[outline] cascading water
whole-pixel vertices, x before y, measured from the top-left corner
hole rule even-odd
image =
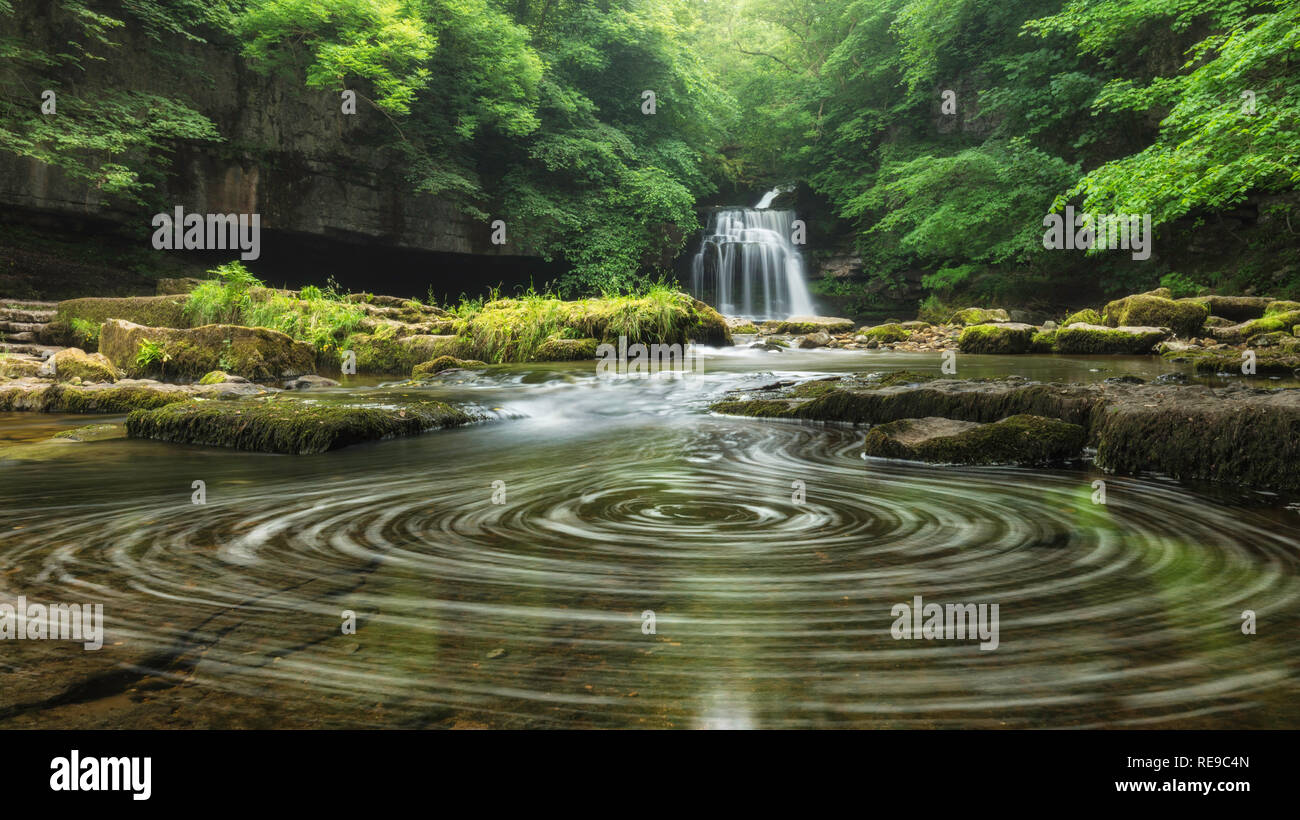
[[[777,188],[765,194],[755,208],[722,208],[713,212],[699,250],[692,261],[692,292],[699,298],[713,305],[723,314],[758,319],[782,319],[794,315],[810,315],[815,312],[804,277],[802,259],[791,240],[795,213],[791,210],[774,210],[769,207],[775,197],[789,189]]]

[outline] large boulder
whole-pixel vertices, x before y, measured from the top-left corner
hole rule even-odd
[[[214,369],[260,381],[295,377],[314,372],[315,352],[310,344],[295,341],[280,331],[231,325],[207,325],[192,329],[143,326],[115,318],[104,323],[101,333],[100,350],[113,364],[133,377],[152,376],[198,379]]]
[[[959,349],[964,353],[989,354],[1018,354],[1030,352],[1033,346],[1033,338],[1037,330],[1034,326],[1022,323],[1001,322],[997,323],[973,325],[965,327],[958,341]]]
[[[987,424],[936,417],[897,420],[871,428],[865,438],[864,451],[869,456],[954,464],[1002,464],[1035,465],[1066,461],[1079,457],[1087,438],[1087,431],[1082,426],[1040,416],[1020,414]]]
[[[859,329],[859,337],[866,337],[866,341],[875,341],[881,343],[895,343],[905,341],[911,336],[912,330],[904,327],[901,323],[891,323]]]
[[[1067,354],[1144,354],[1152,352],[1155,346],[1169,337],[1169,331],[1160,327],[1110,327],[1088,324],[1073,324],[1057,331],[1055,335],[1055,352]]]
[[[1133,295],[1107,303],[1102,312],[1105,324],[1111,327],[1128,326],[1167,327],[1180,336],[1189,337],[1199,333],[1210,313],[1207,304],[1193,300],[1174,300],[1163,295],[1168,293],[1167,288],[1148,293]]]
[[[110,360],[101,353],[93,353],[89,354],[78,348],[68,348],[56,352],[52,358],[54,377],[59,381],[70,381],[74,378],[86,383],[114,382],[118,379],[119,373]]]
[[[1269,306],[1274,300],[1270,297],[1226,296],[1208,295],[1192,298],[1186,301],[1198,302],[1205,305],[1211,315],[1225,318],[1234,322],[1241,322],[1262,317]]]
[[[955,324],[965,326],[1012,321],[1006,309],[995,309],[971,307],[954,312],[948,319],[947,324]]]

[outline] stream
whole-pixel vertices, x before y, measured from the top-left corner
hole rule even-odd
[[[49,445],[56,431],[120,418],[0,413],[0,599],[103,603],[106,634],[99,652],[68,641],[7,641],[0,645],[0,727],[253,727],[1040,728],[1045,727],[1300,728],[1295,645],[1300,637],[1300,513],[1279,496],[1147,477],[1107,476],[1089,466],[1044,470],[932,466],[861,458],[862,430],[713,416],[706,408],[728,390],[834,373],[938,368],[935,354],[829,350],[773,352],[706,350],[703,372],[675,380],[600,380],[591,363],[505,366],[413,389],[361,378],[323,395],[384,395],[474,402],[502,417],[497,421],[310,456],[278,456],[123,439]],[[1019,374],[1034,379],[1089,381],[1127,374],[1150,378],[1177,367],[1153,357],[961,356],[961,377]],[[895,640],[891,608],[918,597],[938,603],[998,604],[999,646],[986,652],[973,640]],[[1257,635],[1242,634],[1242,611],[1257,613]],[[206,482],[206,504],[192,504],[193,481]],[[1096,479],[1106,481],[1106,504],[1092,503]],[[356,634],[342,632],[346,612],[355,613]]]

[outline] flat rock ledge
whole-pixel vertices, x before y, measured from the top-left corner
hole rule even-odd
[[[129,437],[187,444],[226,447],[259,452],[302,455],[320,453],[363,442],[414,435],[482,420],[485,416],[437,401],[420,401],[391,405],[360,405],[313,401],[277,396],[272,398],[237,401],[197,401],[171,404],[152,410],[137,410],[128,416],[126,428]]]
[[[115,382],[80,385],[52,382],[46,379],[22,378],[0,383],[0,411],[27,411],[61,413],[88,413],[120,414],[139,409],[149,409],[199,398],[226,399],[267,394],[272,391],[252,383],[172,384],[145,379],[122,379]]]
[[[899,420],[872,427],[865,437],[864,452],[868,456],[948,464],[1037,466],[1064,462],[1080,458],[1088,433],[1082,426],[1039,416],[1020,414],[988,424],[936,417]]]
[[[941,418],[988,424],[1024,413],[1078,425],[1087,432],[1087,444],[1096,447],[1096,465],[1116,474],[1161,473],[1180,479],[1217,481],[1261,489],[1287,491],[1300,490],[1300,390],[1129,383],[1074,384],[1040,383],[1014,378],[995,380],[945,380],[916,375],[912,381],[848,377],[754,390],[714,404],[711,409],[719,414],[863,425],[881,425],[902,419]]]

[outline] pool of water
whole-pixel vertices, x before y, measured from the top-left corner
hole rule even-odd
[[[772,354],[710,350],[701,373],[677,380],[600,380],[590,363],[510,367],[417,389],[355,379],[348,393],[468,400],[498,411],[504,420],[313,456],[276,456],[121,439],[53,445],[44,441],[57,430],[106,419],[28,414],[0,416],[0,601],[103,603],[106,635],[99,652],[68,641],[0,641],[0,727],[194,727],[1300,727],[1296,666],[1300,621],[1300,516],[1283,497],[1148,478],[1105,476],[1091,469],[954,468],[862,459],[860,429],[715,417],[706,408],[727,390],[817,374],[939,368],[937,354],[820,350]],[[1151,358],[971,357],[959,359],[960,375],[1086,381],[1127,374],[1150,378],[1177,367]],[[998,647],[983,651],[978,640],[895,639],[893,609],[917,597],[928,603],[999,605]],[[1256,635],[1241,632],[1245,610],[1256,613]],[[205,482],[206,504],[192,503],[195,480]],[[1093,503],[1097,479],[1105,480],[1106,504]]]

